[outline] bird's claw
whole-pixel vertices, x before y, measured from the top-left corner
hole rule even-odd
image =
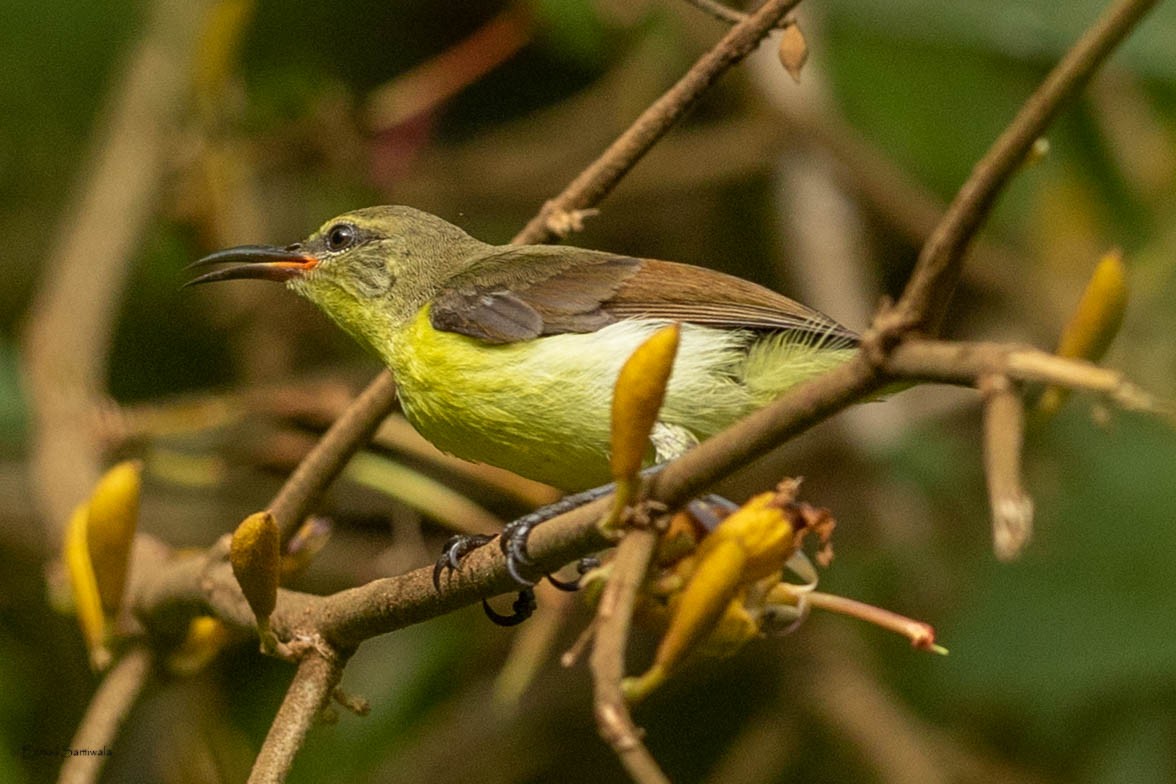
[[[514,580],[522,586],[529,587],[534,585],[534,581],[524,576],[522,571],[534,564],[527,551],[527,541],[533,529],[545,521],[604,496],[613,491],[614,485],[610,484],[564,497],[552,504],[545,506],[506,524],[500,538],[500,546],[506,558],[508,571]]]
[[[492,535],[474,534],[470,535],[456,535],[447,540],[443,547],[441,555],[435,563],[432,577],[435,590],[440,591],[441,574],[447,570],[450,573],[461,570],[461,561],[472,551],[490,542],[495,537]]]
[[[545,521],[612,492],[614,485],[607,485],[569,496],[508,523],[499,537],[500,547],[505,557],[507,572],[521,588],[513,606],[514,612],[505,616],[496,612],[483,599],[483,606],[487,616],[497,624],[505,626],[517,625],[530,616],[535,608],[534,581],[522,573],[534,564],[527,550],[527,541],[533,529]],[[453,536],[445,545],[441,556],[434,566],[433,583],[439,592],[442,573],[447,569],[450,573],[460,570],[461,561],[468,553],[490,541],[494,537],[481,535]],[[580,580],[564,581],[547,575],[553,586],[564,591],[578,590]],[[579,566],[581,576],[598,563],[594,559],[581,559]]]
[[[534,565],[527,551],[527,540],[532,530],[544,518],[539,518],[535,512],[524,516],[507,524],[504,528],[500,538],[500,547],[506,558],[507,571],[520,586],[530,587],[536,583],[522,574],[522,569]]]
[[[550,574],[546,575],[547,579],[552,586],[559,590],[567,592],[574,592],[579,590],[581,586],[581,580],[586,573],[600,566],[600,560],[594,556],[588,556],[580,559],[577,563],[577,577],[572,580],[564,581]]]
[[[482,600],[483,611],[493,623],[505,627],[515,626],[528,619],[534,612],[537,606],[534,590],[529,586],[519,591],[517,596],[512,605],[512,614],[504,615],[497,612],[491,607],[486,599]]]

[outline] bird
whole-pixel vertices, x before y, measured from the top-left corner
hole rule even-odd
[[[446,452],[471,461],[489,463],[570,492],[608,482],[609,411],[614,383],[624,360],[655,331],[670,322],[682,323],[680,348],[652,440],[650,462],[663,462],[779,396],[786,390],[847,360],[857,349],[859,336],[828,316],[757,284],[707,268],[567,246],[486,244],[433,214],[403,206],[376,206],[334,217],[304,241],[282,247],[247,245],[214,252],[190,266],[232,265],[197,276],[187,286],[242,278],[279,281],[320,308],[334,322],[382,360],[396,379],[405,417],[427,439]]]
[[[275,280],[311,302],[382,361],[395,377],[404,417],[428,440],[444,452],[472,461],[491,464],[567,491],[583,491],[609,482],[610,402],[619,369],[632,352],[656,330],[674,321],[682,325],[679,348],[646,458],[649,465],[666,462],[800,383],[849,359],[857,351],[859,335],[830,317],[760,285],[708,268],[563,245],[495,245],[482,242],[441,217],[406,206],[375,206],[352,211],[329,220],[305,240],[285,246],[245,245],[214,252],[190,266],[228,265],[199,275],[186,286],[239,279]]]

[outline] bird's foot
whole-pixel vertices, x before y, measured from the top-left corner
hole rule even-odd
[[[452,573],[461,569],[461,562],[470,552],[483,546],[494,539],[496,535],[471,534],[473,535],[456,535],[447,540],[443,547],[441,555],[435,563],[432,578],[435,589],[439,591],[442,572]]]
[[[533,586],[535,581],[523,575],[523,570],[534,564],[527,551],[527,542],[533,529],[542,523],[607,495],[614,491],[614,485],[610,484],[567,496],[506,524],[500,538],[500,546],[506,558],[508,571],[515,581],[525,587]]]
[[[530,617],[535,607],[534,586],[536,581],[525,574],[534,564],[527,551],[527,542],[533,529],[548,520],[605,496],[614,491],[614,485],[610,484],[571,495],[507,523],[499,537],[500,547],[505,556],[508,573],[521,588],[513,606],[513,614],[503,615],[495,611],[483,600],[483,606],[488,617],[498,625],[513,626]],[[442,574],[460,571],[462,561],[469,553],[491,541],[495,537],[484,535],[460,535],[449,538],[433,570],[433,584],[439,592]],[[569,582],[546,574],[552,586],[565,591],[579,590],[579,577],[600,563],[594,558],[583,558],[578,563],[579,576]],[[645,471],[650,474],[656,467]]]
[[[512,605],[512,613],[508,615],[500,614],[491,607],[486,599],[481,600],[484,612],[491,621],[498,625],[506,627],[517,625],[528,619],[535,611],[537,604],[533,587],[528,587],[519,591],[515,600]]]
[[[484,612],[491,621],[498,625],[507,627],[516,625],[528,619],[538,607],[534,589],[529,586],[519,591],[512,605],[513,612],[509,615],[503,615],[494,610],[484,598],[482,602]],[[573,592],[579,590],[581,577],[600,565],[600,560],[593,556],[580,558],[577,564],[577,577],[569,581],[561,580],[550,574],[545,576],[552,586],[562,591]]]
[[[566,581],[558,578],[551,574],[546,575],[546,578],[551,585],[559,590],[567,592],[574,592],[579,590],[581,586],[581,580],[585,574],[594,569],[598,568],[601,564],[600,559],[594,556],[588,556],[580,559],[577,563],[577,575],[574,579]]]

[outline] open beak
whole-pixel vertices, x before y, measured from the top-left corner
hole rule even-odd
[[[299,253],[293,248],[280,248],[271,246],[247,245],[222,250],[204,257],[185,268],[190,269],[225,263],[234,265],[205,273],[186,283],[184,287],[212,282],[237,279],[258,279],[282,282],[301,276],[319,264],[318,258]]]

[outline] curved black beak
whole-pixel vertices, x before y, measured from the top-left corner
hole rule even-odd
[[[245,245],[219,251],[204,257],[189,265],[186,270],[217,264],[238,262],[234,265],[205,273],[186,283],[182,287],[233,279],[258,279],[283,282],[299,276],[314,268],[319,263],[317,258],[298,252],[298,245],[285,248],[257,245]]]

